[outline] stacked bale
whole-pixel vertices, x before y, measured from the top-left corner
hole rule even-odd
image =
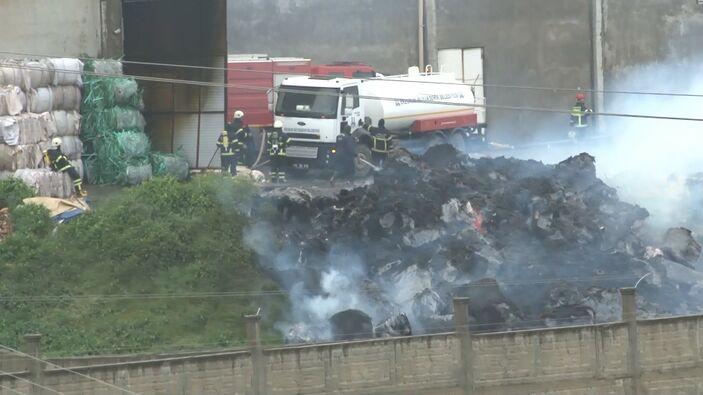
[[[78,111],[80,111],[83,64],[80,60],[71,58],[49,58],[34,60],[0,60],[0,178],[13,176],[21,179],[36,190],[39,196],[70,197],[74,191],[68,174],[52,172],[43,160],[43,151],[48,148],[53,137],[61,137],[63,141],[62,150],[70,159],[79,174],[83,175],[83,164],[81,160],[83,145],[79,137],[81,117]]]
[[[82,122],[81,136],[87,143],[90,155],[86,163],[90,183],[134,185],[152,178],[152,169],[149,159],[150,143],[148,138],[144,133],[145,121],[141,111],[143,107],[142,92],[133,78],[124,76],[113,77],[113,75],[122,75],[122,66],[119,61],[101,60],[95,60],[86,62],[86,71],[94,72],[85,76],[84,94],[82,106],[83,124]]]

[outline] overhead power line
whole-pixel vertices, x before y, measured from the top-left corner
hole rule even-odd
[[[42,359],[7,346],[0,344],[0,348],[4,349],[11,352],[16,353],[30,359],[41,362],[58,370],[65,371],[104,385],[128,394],[135,395],[139,395],[138,393],[131,391],[127,389],[102,380],[96,378],[92,376],[78,372],[72,369],[60,366],[47,360]],[[50,389],[48,389],[59,394],[60,392]],[[39,385],[35,383],[33,385]]]
[[[81,74],[100,77],[111,78],[130,77],[142,81],[199,86],[204,87],[227,88],[237,88],[257,91],[268,92],[270,88],[255,86],[199,81],[135,75],[89,72],[85,71],[81,73],[75,70],[55,69],[56,72],[71,74]],[[558,109],[514,106],[490,104],[490,105],[475,103],[470,104],[441,101],[365,95],[358,95],[359,98],[370,100],[393,101],[401,101],[409,103],[417,103],[432,104],[470,108],[480,108],[516,111],[539,112],[561,114],[571,114],[570,109]],[[592,112],[591,116],[634,118],[640,119],[659,120],[687,121],[702,122],[703,118],[666,116],[609,112]],[[3,64],[3,67],[42,71],[44,68],[15,64]],[[276,90],[290,93],[311,94],[308,90],[283,87]],[[321,91],[314,94],[318,95],[338,97],[338,93]]]
[[[460,82],[409,81],[405,80],[391,79],[387,81],[403,83],[404,82],[441,84],[446,85],[459,85],[475,87],[495,88],[500,89],[531,90],[554,92],[568,92],[572,93],[581,92],[604,94],[641,95],[678,97],[703,98],[703,94],[671,92],[659,92],[628,90],[603,90],[572,88],[537,86],[530,86],[510,84],[483,84]],[[232,71],[259,74],[274,74],[277,72],[270,70],[256,70],[226,67],[219,67],[155,62],[120,60],[121,63],[156,67],[175,68],[218,71]],[[25,56],[35,58],[56,58],[67,57],[64,55],[47,55],[0,51],[0,54]],[[290,75],[311,76],[307,73],[287,72],[285,74]],[[86,60],[103,60],[103,59],[91,57],[79,57],[79,59]],[[354,78],[362,80],[370,80],[367,78]]]

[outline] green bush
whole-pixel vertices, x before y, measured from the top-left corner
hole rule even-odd
[[[0,208],[8,207],[11,209],[22,203],[23,199],[35,196],[34,190],[20,179],[12,177],[6,179],[0,180]]]
[[[10,220],[12,224],[13,232],[23,234],[39,237],[43,237],[49,234],[54,227],[54,223],[50,216],[49,210],[43,206],[34,204],[27,204],[15,207],[10,213]]]
[[[253,254],[243,243],[243,235],[248,219],[242,212],[250,203],[255,189],[250,183],[217,176],[199,176],[186,183],[167,177],[155,179],[136,187],[125,189],[94,210],[60,227],[48,237],[41,237],[35,232],[13,234],[0,245],[0,294],[19,296],[19,300],[0,302],[4,317],[0,322],[0,344],[20,345],[23,333],[41,332],[46,340],[45,349],[52,355],[118,353],[136,351],[168,351],[242,345],[246,338],[242,314],[255,312],[261,306],[265,314],[264,337],[271,342],[281,337],[272,327],[285,305],[284,297],[270,291],[279,289],[272,280],[258,271]],[[66,301],[54,298],[36,300],[37,295],[72,295]],[[126,299],[98,297],[90,295],[129,295]],[[195,297],[203,292],[222,296]],[[181,296],[148,297],[144,294]]]

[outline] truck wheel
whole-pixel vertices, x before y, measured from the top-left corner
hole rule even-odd
[[[462,129],[456,128],[450,135],[448,141],[455,149],[461,152],[466,151],[465,134]]]
[[[355,158],[355,170],[357,176],[364,177],[368,175],[372,168],[367,164]],[[370,149],[366,146],[362,144],[358,144],[356,148],[356,154],[362,158],[372,164],[372,153]]]
[[[435,132],[430,139],[428,144],[428,148],[435,146],[440,145],[447,143],[447,140],[444,134],[445,133],[439,132]]]

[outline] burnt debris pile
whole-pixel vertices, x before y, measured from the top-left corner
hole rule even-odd
[[[291,188],[264,193],[252,215],[260,221],[249,230],[249,243],[259,254],[261,265],[275,276],[289,292],[292,309],[288,321],[280,328],[291,342],[356,339],[374,336],[396,336],[453,330],[453,297],[470,297],[470,330],[480,332],[611,321],[620,319],[619,287],[633,287],[638,280],[647,275],[638,287],[638,306],[644,316],[695,312],[703,300],[703,276],[692,269],[702,250],[690,232],[683,228],[671,229],[659,241],[645,238],[647,210],[619,200],[616,191],[596,177],[595,158],[583,152],[556,165],[506,158],[470,158],[445,145],[434,147],[420,158],[402,150],[394,151],[371,185],[342,191],[334,197],[314,196],[304,189]]]

